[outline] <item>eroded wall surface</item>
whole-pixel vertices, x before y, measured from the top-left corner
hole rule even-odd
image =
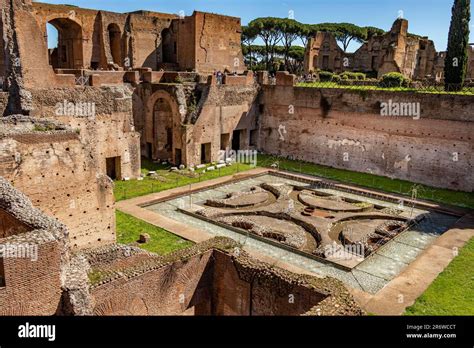
[[[137,178],[140,174],[139,135],[135,130],[132,112],[132,90],[125,85],[123,86],[98,88],[94,87],[45,89],[36,89],[32,90],[35,117],[53,119],[69,126],[77,133],[95,166],[98,175],[107,174],[106,165],[106,158],[119,158],[120,166],[120,174],[116,179],[127,178]],[[68,106],[74,106],[74,110],[83,111],[82,115],[70,108]]]
[[[195,63],[195,70],[204,73],[212,73],[218,70],[226,69],[230,72],[237,72],[241,73],[246,69],[241,48],[241,30],[240,19],[235,17],[222,16],[209,13],[195,12],[191,18],[195,21],[196,48]]]
[[[0,315],[54,315],[59,307],[62,290],[62,267],[68,260],[68,253],[67,232],[65,226],[34,208],[28,198],[16,189],[4,178],[0,177],[0,217],[1,221],[8,224],[6,230],[0,221],[0,245],[2,252],[0,259]]]
[[[90,311],[97,315],[179,315],[183,314],[206,315],[235,315],[239,316],[258,315],[302,315],[318,307],[321,313],[344,315],[359,315],[363,313],[340,282],[333,279],[319,279],[307,276],[293,274],[266,264],[250,257],[243,251],[239,251],[238,255],[232,255],[229,249],[224,250],[219,247],[225,246],[230,249],[235,242],[222,238],[217,238],[191,248],[163,257],[151,256],[146,262],[147,256],[131,250],[132,255],[126,258],[110,260],[106,250],[89,251],[86,257],[95,271],[99,265],[94,261],[95,253],[112,272],[91,286],[90,292],[84,292],[82,297],[88,299],[85,303],[71,307],[72,313],[77,313],[92,304]],[[109,248],[110,255],[121,254],[120,248]],[[329,308],[325,304],[329,298],[333,303]],[[334,308],[334,303],[340,304]],[[74,299],[74,295],[69,298]]]
[[[0,163],[0,175],[6,178],[17,188],[26,194],[35,206],[48,214],[53,216],[66,225],[70,231],[69,238],[71,248],[75,249],[115,242],[115,220],[112,182],[103,175],[99,175],[96,169],[95,164],[86,151],[77,134],[73,132],[60,134],[56,134],[48,132],[38,132],[34,134],[22,134],[0,139],[1,158]]]
[[[473,140],[474,124],[472,96],[395,93],[379,91],[356,91],[274,86],[264,86],[261,102],[264,106],[259,132],[260,150],[270,154],[277,154],[333,167],[403,179],[428,185],[470,192],[473,190],[474,176]],[[382,103],[419,103],[420,111],[419,118],[411,116],[381,116]]]
[[[149,156],[147,146],[151,147],[152,158],[164,160],[170,159],[176,163],[182,163],[188,166],[193,166],[220,160],[220,150],[231,150],[234,131],[240,131],[239,149],[244,150],[257,146],[251,142],[251,133],[257,129],[256,118],[258,111],[258,106],[257,102],[259,90],[255,85],[242,85],[238,86],[228,85],[204,85],[185,87],[178,85],[173,86],[161,84],[142,84],[135,91],[133,97],[134,103],[133,107],[135,123],[138,131],[141,135],[141,143],[142,155]],[[162,129],[166,124],[155,121],[166,107],[167,115],[172,124],[172,153],[164,157],[160,155],[166,142]],[[205,162],[202,157],[203,144],[208,146],[208,155]],[[180,162],[177,158],[177,151],[181,152]],[[156,102],[162,103],[160,107],[156,109]],[[223,134],[227,141],[223,143]]]

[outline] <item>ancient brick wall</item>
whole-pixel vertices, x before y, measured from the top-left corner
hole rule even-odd
[[[6,238],[14,235],[27,232],[31,230],[31,228],[25,224],[13,217],[1,208],[0,210],[0,239]]]
[[[130,16],[131,38],[131,42],[130,46],[133,59],[133,66],[140,67],[148,67],[158,71],[158,64],[163,62],[162,41],[162,31],[170,27],[171,23],[171,18],[161,19],[152,17],[133,15]]]
[[[339,46],[332,33],[319,32],[309,40],[306,50],[304,63],[305,73],[319,69],[336,72],[349,71],[377,72],[379,78],[384,74],[390,72],[399,72],[410,78],[423,79],[430,75],[435,76],[435,66],[436,52],[433,41],[424,38],[409,36],[408,31],[408,21],[404,19],[397,19],[389,32],[381,35],[375,35],[371,37],[354,53],[345,53]]]
[[[14,244],[26,245],[23,243],[37,243],[38,257],[36,261],[29,258],[6,257],[2,259],[5,273],[5,286],[0,288],[0,315],[54,315],[59,305],[61,296],[61,250],[58,242],[54,240],[48,232],[33,232],[26,238],[21,238],[17,236],[4,239],[0,239],[0,244],[16,245]]]
[[[8,225],[0,227],[5,233],[5,226],[9,230],[7,235],[0,235],[0,245],[2,252],[0,256],[0,315],[54,315],[59,305],[61,294],[61,284],[62,266],[68,261],[67,232],[66,227],[33,207],[30,201],[25,195],[14,188],[4,178],[0,177],[0,220]]]
[[[33,14],[40,29],[40,33],[43,38],[47,37],[47,23],[50,22],[60,31],[62,27],[66,35],[72,24],[78,25],[80,32],[80,36],[76,41],[80,40],[83,42],[74,42],[74,65],[66,68],[73,68],[90,67],[90,62],[100,58],[100,43],[98,34],[101,30],[97,30],[100,24],[100,19],[96,10],[84,9],[78,7],[66,5],[56,5],[40,3],[33,3]]]
[[[77,133],[55,134],[48,134],[48,132],[38,132],[34,134],[15,135],[0,140],[1,155],[0,162],[0,176],[4,177],[30,198],[35,207],[39,208],[46,213],[55,217],[67,226],[70,232],[69,236],[70,244],[73,249],[88,247],[115,242],[115,219],[112,183],[103,176],[97,177],[98,172],[94,161],[85,150]]]
[[[180,25],[179,32],[179,48],[185,52],[184,58],[180,58],[181,52],[178,52],[179,61],[181,69],[194,69],[202,73],[213,73],[214,71],[227,69],[230,72],[243,73],[246,69],[241,49],[241,26],[239,18],[200,12],[194,12],[193,15]],[[192,66],[188,65],[192,62]],[[194,40],[190,41],[192,37]],[[190,34],[189,36],[184,33]]]
[[[319,69],[327,71],[340,72],[343,70],[343,63],[344,51],[339,47],[334,35],[327,32],[318,32],[315,36],[309,40],[304,59],[305,73],[315,72]]]
[[[75,88],[41,89],[32,90],[34,108],[37,117],[46,118],[52,118],[64,124],[68,125],[79,134],[79,138],[86,148],[95,164],[95,168],[99,174],[106,175],[106,158],[120,157],[120,174],[117,178],[137,178],[140,174],[139,134],[135,132],[133,123],[131,90],[126,86],[106,88],[85,87],[81,89]],[[91,117],[86,117],[79,115],[65,115],[58,108],[66,102],[78,105],[85,103],[88,107],[94,105],[95,116]]]
[[[118,279],[92,288],[91,295],[94,300],[94,315],[178,315],[190,310],[197,315],[299,315],[308,311],[327,296],[304,286],[292,285],[276,278],[272,282],[272,277],[261,272],[249,279],[245,279],[245,270],[238,270],[236,264],[228,254],[217,251],[209,251],[192,257],[184,261],[177,261],[172,264],[142,274],[128,279]]]
[[[191,71],[195,69],[196,65],[196,29],[195,24],[194,17],[186,17],[178,21],[177,32],[177,50],[179,53],[177,56],[177,61],[180,70],[185,71]]]
[[[250,148],[250,136],[252,131],[257,129],[256,118],[258,105],[254,102],[257,99],[258,91],[254,86],[231,86],[212,86],[209,91],[198,117],[192,128],[188,130],[187,137],[192,140],[187,148],[188,153],[187,157],[188,165],[196,165],[201,163],[201,144],[211,144],[211,161],[218,161],[220,149],[231,151],[234,131],[240,131],[240,150],[244,150]],[[226,135],[228,138],[227,144],[222,144],[221,135]]]
[[[4,79],[6,75],[6,70],[7,70],[5,58],[5,52],[4,31],[4,20],[5,14],[2,10],[2,12],[0,16],[0,78]],[[4,5],[1,2],[0,5]]]
[[[91,294],[94,300],[94,315],[178,315],[184,312],[189,308],[204,302],[209,302],[210,299],[203,290],[211,286],[210,279],[204,274],[208,268],[212,252],[211,250],[203,254],[197,255],[184,261],[179,261],[161,268],[144,273],[130,279],[119,279],[91,289]]]
[[[332,89],[297,88],[277,86],[264,86],[261,102],[264,106],[259,133],[261,150],[268,153],[289,156],[311,162],[349,170],[371,173],[425,184],[470,192],[473,188],[474,178],[473,138],[474,124],[472,97],[459,95],[414,94],[377,91],[355,91]],[[404,116],[381,116],[381,104],[390,102],[395,103],[420,103],[420,119]]]
[[[202,144],[210,144],[210,158],[207,158],[208,162],[219,160],[221,148],[229,150],[232,148],[233,131],[240,131],[240,149],[245,150],[257,144],[251,144],[251,133],[257,129],[256,118],[258,105],[256,101],[258,94],[258,89],[253,85],[247,85],[237,86],[231,85],[184,87],[180,85],[153,85],[146,84],[138,86],[134,94],[134,112],[135,124],[141,135],[142,154],[148,156],[147,144],[163,144],[163,135],[155,139],[157,134],[164,133],[160,129],[166,127],[162,121],[153,125],[154,115],[156,119],[165,109],[169,111],[167,116],[173,124],[173,153],[160,157],[161,152],[153,148],[153,158],[176,160],[176,150],[181,150],[181,162],[190,167],[201,163]],[[193,98],[185,98],[193,93],[197,96],[193,105],[188,101]],[[154,104],[160,100],[165,100],[164,107]],[[227,140],[227,144],[222,143],[220,138],[224,135]],[[190,111],[194,108],[194,113]]]
[[[96,315],[179,315],[183,314],[206,315],[301,315],[310,311],[316,306],[320,306],[323,313],[345,315],[361,314],[360,310],[341,283],[333,279],[321,279],[293,274],[260,262],[251,258],[242,250],[238,256],[229,254],[228,250],[214,249],[211,244],[216,242],[212,240],[189,249],[164,257],[150,256],[148,261],[131,251],[127,259],[109,260],[109,257],[117,253],[106,254],[100,253],[100,263],[108,270],[114,262],[114,271],[98,282],[92,285],[90,293],[85,296],[93,307],[92,312]],[[329,298],[334,303],[339,303],[338,307],[325,308],[324,301]],[[89,304],[82,304],[74,308],[71,314],[79,312]],[[92,249],[87,257],[93,269],[98,266],[90,257]]]
[[[287,315],[291,316],[300,315],[308,311],[328,296],[306,286],[293,284],[282,279],[277,276],[273,276],[265,272],[256,272],[251,267],[247,270],[233,260],[226,254],[219,252],[214,252],[215,264],[213,291],[213,306],[215,314],[220,315]]]

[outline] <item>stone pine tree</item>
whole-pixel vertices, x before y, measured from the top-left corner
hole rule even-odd
[[[448,46],[445,64],[445,90],[461,90],[466,74],[468,62],[469,33],[470,11],[470,0],[455,0],[452,9],[452,16],[448,40]]]

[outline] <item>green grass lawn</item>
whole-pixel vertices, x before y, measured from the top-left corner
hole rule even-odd
[[[202,173],[203,170],[196,170],[196,177],[190,177],[174,172],[169,171],[170,166],[166,166],[154,163],[146,159],[142,159],[142,172],[145,176],[144,180],[115,181],[114,192],[116,201],[133,198],[178,187],[196,183],[207,180],[218,178],[222,176],[232,175],[253,168],[248,164],[237,164],[210,172]],[[151,171],[156,171],[161,180],[156,179],[146,176]]]
[[[139,244],[140,247],[148,251],[162,255],[191,246],[193,243],[183,239],[163,229],[140,220],[122,212],[116,210],[117,230],[117,242],[121,244],[130,244],[138,241],[141,233],[148,233],[151,238],[151,242],[144,244]]]
[[[385,87],[381,87],[373,85],[364,86],[354,85],[342,85],[335,82],[301,82],[296,85],[298,87],[325,88],[350,89],[364,91],[379,91],[404,92],[417,93],[440,94],[451,94],[470,95],[474,94],[474,88],[470,87],[466,87],[461,91],[444,91],[443,86],[428,86],[425,88],[394,87],[389,88]]]
[[[465,315],[474,316],[474,239],[471,240],[459,253],[459,254],[451,263],[437,278],[430,286],[420,298],[418,298],[414,305],[406,309],[405,315],[432,315],[436,316],[441,315]]]
[[[338,169],[300,161],[289,160],[267,155],[258,155],[258,167],[268,167],[277,162],[281,170],[313,175],[346,183],[353,184],[388,192],[411,196],[413,188],[417,188],[418,198],[429,200],[440,203],[474,209],[474,193],[458,192],[450,190],[439,189],[406,181],[368,174]],[[474,315],[474,238],[460,253],[460,254],[417,301],[413,306],[407,309],[406,315]],[[215,178],[222,176],[235,174],[252,168],[248,165],[242,164],[224,168],[219,171],[210,172],[202,174],[200,178],[192,178],[171,172],[165,166],[156,164],[144,159],[142,172],[146,175],[153,169],[165,181],[161,181],[147,177],[143,180],[119,181],[115,182],[115,194],[116,200],[123,200]],[[140,246],[145,249],[160,254],[164,254],[188,247],[193,244],[167,231],[142,221],[121,212],[117,210],[117,238],[119,243],[126,244],[134,243],[138,240],[140,233],[148,233],[151,237],[151,242]]]

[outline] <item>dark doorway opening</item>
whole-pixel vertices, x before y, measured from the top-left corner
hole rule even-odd
[[[175,149],[175,165],[180,166],[182,163],[182,153],[181,149]]]
[[[106,158],[106,170],[107,176],[113,180],[116,180],[121,178],[121,162],[120,157],[109,157],[111,158]]]
[[[170,104],[165,98],[158,98],[154,105],[153,120],[154,152],[153,156],[159,159],[163,159],[171,161],[173,160],[173,153],[172,155],[173,147],[173,112]]]
[[[232,150],[237,151],[241,149],[240,145],[241,143],[241,130],[236,130],[233,132],[232,141]]]
[[[376,65],[378,65],[377,62],[377,56],[372,56],[371,64],[371,68],[373,71],[377,70],[378,66]]]
[[[329,69],[329,56],[323,56],[323,61],[322,66],[323,64],[323,70],[325,70]]]
[[[152,159],[153,153],[152,147],[152,143],[147,142],[146,145],[146,153],[148,158],[151,159]]]
[[[211,162],[211,143],[204,143],[206,144],[201,144],[201,164],[206,164]]]

